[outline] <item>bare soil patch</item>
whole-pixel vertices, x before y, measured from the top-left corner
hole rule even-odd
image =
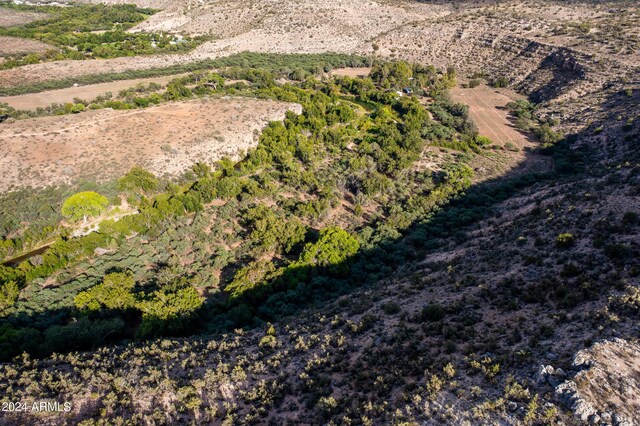
[[[51,62],[46,62],[18,67],[0,71],[0,87],[12,87],[38,83],[46,81],[68,78],[75,78],[86,75],[94,75],[116,72],[166,67],[183,63],[187,63],[204,57],[197,58],[187,55],[177,54],[173,55],[163,55],[126,57],[102,60],[67,60]]]
[[[359,77],[365,77],[369,75],[371,71],[371,67],[352,67],[348,68],[339,68],[332,70],[330,74],[336,76]]]
[[[34,40],[25,39],[16,37],[0,36],[0,56],[20,54],[22,53],[43,52],[53,49],[56,49],[56,47]]]
[[[163,85],[181,75],[166,76],[141,79],[124,80],[62,89],[14,96],[0,97],[0,103],[5,103],[14,108],[20,110],[31,110],[41,107],[46,107],[52,104],[62,104],[72,102],[77,98],[87,101],[92,101],[97,97],[110,92],[115,96],[121,91],[135,86],[141,83],[146,84],[153,82]]]
[[[31,22],[39,20],[46,19],[48,15],[47,14],[34,12],[22,11],[4,8],[0,8],[0,27],[7,27],[21,25]]]
[[[535,153],[534,151],[538,144],[534,139],[518,130],[513,124],[506,106],[509,102],[526,98],[510,89],[496,89],[483,85],[472,88],[463,88],[457,87],[451,90],[451,96],[454,101],[469,105],[470,116],[478,127],[480,135],[488,137],[499,150],[488,150],[483,156],[479,156],[473,163],[478,180],[483,180],[494,177],[516,167],[520,172],[527,171],[541,171],[547,169],[551,166],[549,158]]]
[[[489,138],[495,143],[502,146],[509,142],[514,144],[521,149],[530,144],[527,137],[516,129],[510,121],[506,107],[508,103],[515,100],[526,99],[525,97],[507,89],[496,89],[483,85],[473,88],[463,88],[457,87],[451,90],[451,95],[454,101],[463,103],[469,105],[471,117],[478,127],[480,134]]]
[[[29,186],[38,187],[72,182],[81,179],[104,180],[120,176],[137,164],[159,175],[177,175],[194,163],[200,161],[211,163],[225,156],[236,158],[243,152],[257,144],[257,134],[270,121],[283,119],[287,110],[301,111],[300,105],[270,101],[239,98],[223,98],[164,104],[158,107],[129,111],[99,110],[73,115],[23,120],[0,125],[0,149],[3,153],[0,164],[3,174],[0,180],[0,190]]]

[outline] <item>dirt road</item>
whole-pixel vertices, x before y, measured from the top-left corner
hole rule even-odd
[[[101,95],[111,92],[115,96],[121,91],[135,86],[140,83],[147,84],[154,82],[164,85],[171,80],[181,75],[168,76],[140,79],[125,80],[82,86],[14,96],[0,97],[0,103],[5,103],[14,108],[20,110],[31,110],[41,107],[43,108],[55,103],[62,104],[72,102],[77,98],[87,101],[90,101]]]

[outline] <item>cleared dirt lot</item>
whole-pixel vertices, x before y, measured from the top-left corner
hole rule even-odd
[[[55,47],[38,41],[14,37],[0,36],[0,56],[20,54],[23,53],[42,52],[53,49],[58,49]]]
[[[153,82],[164,85],[173,79],[180,77],[180,75],[167,76],[141,79],[126,80],[82,86],[15,96],[0,97],[0,103],[5,103],[14,108],[20,110],[31,110],[41,107],[47,107],[54,103],[61,104],[72,102],[77,98],[88,101],[93,101],[96,97],[111,92],[115,97],[121,91],[135,86],[141,83],[146,84]]]
[[[31,22],[42,19],[46,19],[48,15],[43,13],[30,12],[24,11],[19,11],[0,7],[0,27],[7,27],[25,24]]]
[[[222,98],[167,104],[142,110],[125,111],[101,110],[72,115],[23,120],[0,125],[0,168],[3,172],[0,182],[0,190],[31,186],[37,187],[86,179],[103,180],[120,176],[137,163],[159,175],[177,175],[197,161],[211,163],[225,156],[236,157],[256,144],[259,131],[270,121],[283,119],[287,110],[301,111],[300,105],[261,100],[237,98]]]
[[[370,67],[353,67],[349,68],[339,68],[332,70],[330,74],[336,76],[359,77],[364,77],[369,75],[371,71]]]
[[[512,101],[526,98],[510,90],[503,90],[491,88],[485,85],[481,85],[473,89],[456,87],[451,91],[451,95],[454,100],[469,105],[471,117],[478,127],[480,134],[490,138],[494,143],[504,146],[507,142],[511,142],[520,148],[526,147],[528,141],[526,136],[521,133],[513,126],[508,117],[507,104]]]
[[[486,150],[484,155],[478,157],[473,161],[477,180],[484,180],[512,170],[518,173],[526,171],[540,171],[548,169],[551,165],[550,158],[533,152],[538,145],[534,139],[516,129],[510,119],[506,105],[511,101],[527,98],[509,89],[496,89],[483,85],[473,88],[464,88],[456,87],[450,91],[453,100],[469,105],[471,117],[478,127],[480,135],[490,138],[495,146],[508,148],[501,151]],[[513,144],[507,147],[507,143]]]

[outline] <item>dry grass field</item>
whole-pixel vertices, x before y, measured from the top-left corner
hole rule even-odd
[[[360,68],[340,68],[332,70],[330,74],[334,76],[345,76],[354,78],[368,76],[371,71],[371,67],[364,67]]]
[[[14,108],[20,110],[33,110],[39,107],[43,108],[55,104],[62,104],[72,102],[77,98],[87,101],[91,101],[99,96],[111,93],[115,96],[121,91],[135,86],[139,84],[147,84],[154,82],[163,85],[180,76],[178,75],[140,79],[124,80],[55,90],[12,96],[0,97],[0,103],[5,103]]]
[[[510,89],[502,88],[492,88],[484,85],[473,88],[455,87],[450,93],[453,100],[468,105],[470,115],[477,126],[480,135],[490,138],[493,145],[501,150],[488,150],[485,154],[474,159],[473,163],[476,174],[476,180],[481,181],[493,178],[506,173],[541,172],[549,169],[551,162],[548,157],[535,152],[538,143],[533,135],[526,135],[515,127],[506,107],[509,102],[527,98]]]
[[[30,119],[2,125],[0,129],[0,148],[4,154],[0,161],[0,169],[4,170],[0,185],[0,190],[29,186],[38,187],[85,179],[102,180],[121,176],[132,166],[138,164],[160,175],[177,175],[197,161],[211,163],[225,156],[237,158],[239,154],[255,145],[260,129],[269,121],[282,119],[287,110],[300,111],[298,105],[251,99],[224,98],[220,99],[167,104],[142,110],[127,111],[101,110],[67,116]]]
[[[26,53],[39,52],[43,52],[51,49],[55,49],[55,47],[38,41],[14,37],[0,36],[0,56],[5,56]]]
[[[457,87],[450,92],[453,100],[470,106],[470,114],[477,126],[481,135],[488,137],[495,143],[502,146],[510,142],[521,149],[534,144],[511,124],[506,107],[507,103],[520,99],[526,98],[508,89],[496,89],[483,85],[474,88],[463,88]]]
[[[14,10],[12,9],[0,8],[0,27],[7,27],[25,24],[31,22],[42,19],[46,18],[47,14]]]

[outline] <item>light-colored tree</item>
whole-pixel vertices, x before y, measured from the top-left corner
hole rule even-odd
[[[93,191],[85,191],[72,195],[63,203],[62,210],[62,214],[72,220],[76,221],[82,218],[85,224],[88,216],[98,216],[105,210],[108,205],[108,201],[107,198]]]
[[[102,284],[97,285],[89,289],[78,294],[74,300],[75,304],[78,309],[84,309],[92,311],[96,311],[102,308],[122,310],[133,308],[136,302],[135,296],[132,291],[135,286],[135,281],[131,275],[124,273],[112,273],[105,276]]]

